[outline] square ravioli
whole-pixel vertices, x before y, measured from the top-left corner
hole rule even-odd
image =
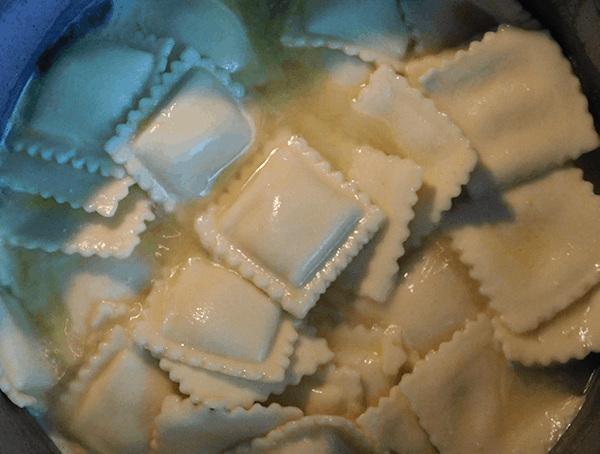
[[[274,149],[267,160],[241,188],[241,192],[230,205],[212,205],[196,219],[196,229],[204,246],[218,259],[224,259],[229,265],[239,269],[242,276],[251,280],[296,317],[303,318],[327,287],[373,235],[384,218],[383,211],[369,203],[368,197],[358,192],[353,183],[344,183],[340,173],[331,171],[329,165],[301,139],[293,138],[286,143]]]
[[[280,308],[261,291],[232,271],[200,257],[192,257],[164,274],[163,279],[155,281],[152,291],[146,300],[144,313],[134,324],[133,338],[136,343],[150,351],[154,356],[179,361],[196,368],[200,367],[233,376],[276,383],[281,382],[290,363],[289,357],[293,353],[298,334],[289,317],[282,317]]]
[[[290,357],[290,364],[282,381],[278,383],[270,383],[262,381],[251,380],[201,368],[193,367],[178,361],[162,358],[159,365],[161,369],[169,373],[170,379],[179,384],[179,390],[182,394],[189,395],[191,401],[195,404],[201,404],[214,409],[224,409],[229,411],[239,407],[249,409],[254,403],[266,401],[272,395],[279,395],[289,388],[298,385],[304,377],[313,375],[319,367],[331,361],[334,355],[328,347],[325,339],[312,336],[300,330],[294,347],[294,351]]]
[[[471,195],[486,193],[496,187],[506,188],[539,174],[551,167],[556,167],[597,147],[599,142],[585,96],[581,92],[580,82],[574,75],[569,61],[564,57],[559,46],[546,32],[527,31],[504,25],[496,32],[487,32],[480,42],[473,42],[467,52],[459,52],[453,60],[448,60],[439,68],[432,68],[419,79],[424,94],[432,99],[438,109],[446,114],[459,126],[478,152],[480,163],[467,187]]]
[[[357,202],[339,192],[334,191],[313,172],[306,168],[295,154],[287,150],[282,150],[270,157],[263,169],[250,183],[242,195],[224,215],[222,219],[223,230],[233,242],[295,286],[302,286],[313,276],[315,271],[330,255],[354,227],[360,218],[361,210]]]
[[[26,97],[24,109],[26,126],[21,126],[19,122],[7,140],[10,149],[25,151],[33,156],[41,156],[45,159],[53,158],[62,165],[68,163],[79,169],[85,167],[89,172],[121,178],[126,174],[123,167],[115,163],[103,148],[114,132],[114,128],[124,119],[137,101],[148,92],[164,72],[174,43],[172,39],[159,39],[137,33],[127,37],[106,35],[99,33],[88,35],[69,48],[39,81],[34,81],[34,95]]]
[[[59,408],[63,415],[70,415],[70,421],[65,424],[70,435],[80,441],[94,452],[103,453],[125,452],[132,453],[144,453],[149,451],[154,419],[158,416],[163,399],[174,392],[174,385],[162,371],[157,367],[153,358],[141,349],[132,344],[126,330],[119,325],[106,333],[105,339],[98,345],[95,353],[88,358],[60,398]]]
[[[583,359],[591,352],[600,352],[600,286],[597,285],[583,297],[558,314],[553,318],[532,331],[517,335],[508,330],[496,317],[492,320],[494,327],[496,340],[501,344],[505,357],[512,361],[518,361],[527,366],[534,366],[539,365],[546,366],[552,363],[566,363],[573,359]]]
[[[216,176],[245,150],[252,141],[253,131],[250,119],[245,116],[240,105],[228,88],[206,69],[200,68],[193,68],[168,104],[158,112],[145,129],[135,137],[130,149],[145,171],[153,177],[156,185],[161,187],[173,201],[188,200],[205,194],[209,191]],[[142,178],[138,171],[133,173],[138,179]]]
[[[284,45],[292,47],[326,47],[340,50],[348,55],[358,55],[363,61],[378,64],[387,63],[398,69],[402,68],[402,60],[409,44],[409,32],[402,18],[402,13],[396,0],[358,0],[348,1],[332,0],[325,2],[318,0],[296,1],[292,6],[281,41]]]
[[[129,188],[136,182],[129,176],[119,179],[111,177],[105,177],[98,173],[91,173],[84,169],[77,169],[70,165],[60,164],[52,159],[46,160],[38,156],[32,156],[24,152],[0,154],[2,161],[0,168],[0,184],[4,185],[17,192],[24,192],[34,195],[38,194],[47,199],[52,197],[59,203],[68,203],[74,209],[83,208],[87,213],[96,212],[106,217],[112,217],[117,211],[119,202],[129,194]]]
[[[450,248],[450,240],[443,236],[436,236],[410,255],[403,258],[396,290],[387,307],[383,318],[385,325],[396,325],[401,329],[404,341],[408,348],[413,349],[423,358],[430,350],[436,350],[442,341],[449,340],[454,332],[462,327],[467,320],[474,319],[478,313],[486,308],[486,299],[478,293],[478,284],[469,276],[467,267],[459,260],[458,255]]]
[[[201,260],[191,260],[173,277],[178,280],[169,287],[164,296],[169,302],[164,314],[161,331],[164,336],[199,349],[213,352],[225,356],[251,361],[260,362],[266,358],[279,325],[281,309],[259,290],[249,285],[234,273],[206,263]]]
[[[495,347],[492,324],[489,318],[482,314],[476,320],[468,322],[464,330],[456,332],[450,341],[441,345],[439,350],[429,353],[425,359],[415,364],[412,373],[404,375],[400,383],[400,389],[407,398],[420,423],[439,452],[448,453],[546,453],[562,434],[583,403],[583,398],[574,389],[570,389],[545,370],[529,370],[507,360]]]
[[[582,170],[573,168],[564,168],[503,193],[499,202],[489,197],[461,205],[449,218],[456,228],[450,233],[453,246],[459,250],[461,261],[471,267],[470,275],[481,283],[480,292],[490,298],[490,306],[498,312],[502,322],[515,333],[521,333],[534,329],[574,302],[600,280],[598,261],[600,254],[600,198],[594,195],[592,185],[582,179]]]
[[[67,204],[59,204],[53,200],[5,189],[0,192],[3,198],[0,202],[0,235],[4,241],[14,246],[22,246],[28,249],[41,249],[47,252],[61,250],[67,254],[77,253],[86,256],[97,255],[101,257],[128,258],[140,241],[140,234],[146,230],[146,223],[155,219],[150,202],[139,188],[132,188],[131,194],[120,203],[120,209],[113,217],[105,217],[97,213],[87,213],[82,209],[73,209]]]
[[[384,151],[410,159],[423,168],[422,185],[417,194],[419,199],[414,208],[414,218],[409,225],[410,235],[404,247],[408,250],[417,247],[422,238],[429,234],[440,221],[443,213],[451,207],[452,199],[461,193],[462,186],[469,181],[469,176],[477,161],[476,153],[468,139],[458,127],[436,108],[432,101],[424,97],[418,90],[411,87],[407,78],[397,75],[389,66],[383,65],[370,75],[369,83],[362,88],[351,108],[364,117],[384,122],[392,133],[392,146]]]

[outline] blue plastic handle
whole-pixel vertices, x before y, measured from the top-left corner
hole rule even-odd
[[[89,10],[105,2],[107,0],[0,0],[0,131],[4,131],[10,116],[25,84],[34,71],[35,63],[46,48],[56,42],[69,26]]]

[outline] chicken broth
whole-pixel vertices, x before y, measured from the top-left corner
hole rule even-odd
[[[421,11],[421,2],[293,2],[264,28],[268,4],[178,0],[167,7],[154,0],[114,3],[113,17],[69,46],[31,85],[13,119],[0,166],[3,200],[1,210],[0,386],[12,401],[37,413],[64,452],[443,452],[548,452],[580,410],[590,370],[580,359],[598,350],[599,283],[600,200],[571,161],[599,144],[578,80],[555,42],[514,2],[474,1],[469,14],[495,24],[487,33],[433,1],[434,16]],[[550,146],[519,137],[553,137]]]

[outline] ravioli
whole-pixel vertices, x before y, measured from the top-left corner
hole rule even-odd
[[[266,401],[272,394],[281,394],[286,388],[297,385],[303,377],[313,375],[318,367],[331,361],[333,354],[324,339],[316,338],[305,333],[301,332],[294,346],[294,351],[290,357],[290,365],[286,371],[284,379],[278,383],[270,383],[258,380],[251,380],[191,366],[181,362],[164,358],[160,359],[160,367],[169,373],[171,380],[178,383],[180,392],[190,396],[191,402],[211,408],[219,408],[230,410],[239,407],[249,409],[254,403]]]
[[[406,79],[396,74],[390,67],[383,65],[371,75],[368,85],[362,89],[353,106],[355,110],[364,115],[378,119],[386,123],[392,132],[395,148],[392,152],[402,157],[411,159],[423,168],[422,185],[418,192],[419,200],[414,209],[415,216],[410,227],[411,234],[407,248],[417,246],[421,238],[429,234],[440,220],[442,213],[450,208],[452,199],[460,193],[462,185],[467,182],[477,160],[477,156],[469,141],[457,126],[435,108],[431,101],[423,97],[417,90],[410,87]]]
[[[9,153],[2,161],[0,168],[0,182],[16,192],[23,192],[34,195],[39,195],[46,199],[51,197],[59,203],[68,203],[74,209],[83,208],[87,213],[96,212],[106,217],[113,217],[117,210],[119,202],[129,194],[129,188],[136,182],[130,177],[119,178],[105,177],[96,173],[91,173],[66,165],[62,165],[52,160],[45,160],[39,157],[33,157],[25,153]],[[36,178],[32,179],[33,174]]]
[[[238,408],[229,413],[222,410],[213,410],[207,407],[194,405],[188,400],[182,401],[176,396],[167,396],[157,419],[156,430],[152,441],[154,451],[160,453],[192,453],[197,452],[198,446],[202,446],[203,452],[216,454],[234,446],[237,442],[265,434],[271,429],[288,421],[292,421],[301,417],[303,412],[299,409],[292,407],[283,408],[277,404],[273,404],[265,408],[258,403],[249,410]]]
[[[439,69],[434,68],[420,78],[421,90],[435,102],[436,107],[449,116],[470,139],[480,158],[479,174],[468,184],[471,195],[483,194],[495,187],[505,188],[538,175],[548,168],[558,166],[598,146],[599,141],[586,100],[581,91],[579,82],[557,44],[545,32],[527,31],[508,26],[486,34],[482,40],[471,44],[468,51],[457,54],[455,59],[445,64]]]
[[[460,251],[461,260],[471,266],[471,275],[481,283],[480,292],[490,298],[490,306],[499,312],[501,321],[515,333],[522,333],[534,329],[582,296],[600,280],[597,264],[596,239],[599,233],[600,200],[593,193],[591,184],[582,180],[582,170],[573,168],[558,169],[538,179],[505,192],[501,198],[501,212],[493,201],[485,198],[472,205],[465,204],[463,209],[456,209],[454,221],[458,226],[450,235],[454,246]],[[475,213],[489,215],[482,223],[472,223]]]
[[[97,255],[103,257],[127,258],[140,241],[139,234],[146,229],[146,222],[154,220],[155,216],[145,195],[140,191],[136,191],[123,202],[118,214],[109,218],[96,213],[87,214],[83,209],[74,210],[65,204],[59,204],[52,200],[45,200],[40,196],[36,196],[4,190],[5,197],[0,206],[0,233],[6,241],[14,246],[20,246],[30,249],[39,248],[47,252],[62,251],[68,254],[78,253],[84,256]]]
[[[563,381],[567,367],[528,368],[522,364],[548,365],[597,350],[593,324],[598,284],[595,236],[599,202],[579,171],[562,165],[597,142],[577,83],[555,45],[543,34],[502,28],[480,42],[420,58],[437,47],[478,33],[479,27],[504,18],[526,26],[538,26],[518,5],[493,0],[412,4],[394,1],[255,3],[177,0],[166,6],[155,0],[116,1],[118,9],[106,24],[66,51],[40,82],[32,82],[13,118],[8,146],[0,145],[0,388],[16,403],[42,411],[49,402],[52,435],[63,448],[96,452],[547,452],[573,420],[584,399],[584,377],[567,387]],[[481,81],[496,100],[499,91],[464,62],[486,68],[492,54],[504,61],[533,53],[529,41],[542,42],[548,61],[543,67],[573,95],[573,118],[581,124],[577,153],[553,155],[550,172],[543,164],[530,171],[519,165],[507,182],[486,186],[486,149],[453,114],[437,110],[456,95],[461,103],[473,94],[460,91]],[[64,106],[72,114],[74,87],[65,82],[89,75],[91,82],[103,79],[93,64],[64,68],[80,52],[94,63],[116,64],[140,76],[129,80],[119,71],[106,80],[121,89],[94,104],[94,83],[82,95],[100,117],[74,118],[73,123],[47,112]],[[502,127],[526,117],[531,106],[507,95],[505,102],[487,106],[482,117],[505,120]],[[276,9],[283,15],[265,27],[263,18]],[[61,89],[73,91],[49,103],[47,96]],[[533,60],[516,70],[515,88]],[[437,13],[424,18],[422,9],[436,4]],[[427,28],[445,17],[448,27]],[[484,18],[483,24],[463,24],[471,18]]]
[[[9,147],[19,151],[25,150],[30,154],[47,158],[52,157],[59,163],[69,163],[77,168],[85,167],[92,173],[99,171],[104,176],[123,177],[125,173],[122,167],[115,164],[103,150],[104,144],[113,135],[113,129],[151,85],[155,84],[167,65],[167,58],[174,44],[172,40],[147,37],[138,34],[124,38],[120,36],[98,38],[89,36],[69,49],[42,79],[39,96],[33,108],[33,113],[22,133],[23,138],[8,139]]]
[[[70,414],[70,419],[67,424],[69,430],[96,452],[107,453],[126,450],[130,452],[148,452],[154,419],[159,412],[163,398],[171,392],[173,385],[152,363],[152,358],[131,343],[124,329],[119,326],[110,331],[104,342],[100,344],[98,351],[79,372],[76,380],[70,383],[69,390],[62,398],[62,403]]]
[[[172,272],[170,279],[160,282],[155,282],[153,290],[146,300],[147,309],[141,319],[135,323],[133,336],[136,343],[148,349],[155,355],[181,361],[194,367],[201,367],[235,376],[275,383],[281,382],[290,363],[289,358],[298,335],[291,321],[281,315],[279,307],[260,291],[234,273],[201,258],[192,258]]]
[[[35,408],[39,411],[44,411],[46,405],[42,396],[58,382],[54,368],[45,353],[41,340],[35,334],[29,319],[18,301],[9,294],[3,291],[0,295],[0,315],[2,315],[2,324],[0,328],[0,389],[15,403],[21,407],[30,407]]]
[[[378,207],[371,205],[367,197],[357,191],[355,186],[344,182],[341,173],[332,171],[330,166],[300,138],[293,137],[273,150],[265,163],[245,186],[231,206],[212,205],[196,219],[196,229],[204,246],[217,258],[239,270],[241,275],[265,291],[287,311],[300,318],[304,317],[327,287],[375,233],[385,216]],[[309,220],[315,225],[310,229],[303,228],[303,223]]]
[[[212,61],[202,57],[193,49],[186,49],[171,66],[171,71],[163,76],[161,83],[151,87],[150,96],[141,100],[137,109],[129,112],[126,123],[119,124],[115,129],[115,135],[108,140],[104,148],[116,162],[124,165],[127,171],[154,200],[162,203],[166,211],[172,211],[178,202],[183,202],[206,195],[219,173],[248,148],[253,136],[252,120],[245,114],[237,98],[243,95],[244,91],[240,85],[231,81],[229,73],[217,69]]]
[[[326,3],[311,0],[306,2],[295,1],[282,37],[282,43],[292,47],[327,47],[340,50],[349,55],[358,55],[363,61],[392,64],[398,68],[408,46],[408,30],[400,18],[400,12],[395,1],[386,0],[369,1],[361,0],[353,0],[352,2],[330,1]]]

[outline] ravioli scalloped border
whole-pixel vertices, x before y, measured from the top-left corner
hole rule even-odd
[[[232,387],[244,388],[243,392],[237,394],[235,405],[232,403],[235,399],[227,401],[211,398],[203,398],[197,391],[198,385],[194,382],[192,366],[165,358],[160,359],[159,368],[168,373],[171,380],[179,385],[180,392],[188,396],[191,401],[195,404],[207,406],[214,409],[224,409],[229,411],[237,407],[248,408],[258,402],[265,402],[273,395],[281,395],[288,387],[298,385],[303,378],[313,375],[319,367],[332,361],[333,353],[328,347],[325,339],[314,337],[300,330],[298,339],[295,345],[294,351],[290,357],[290,365],[285,374],[284,380],[279,383],[268,383],[244,379],[240,377],[228,377],[243,379],[246,383],[233,384]],[[248,384],[248,389],[242,386]]]
[[[180,55],[178,60],[170,63],[170,71],[161,75],[161,81],[150,88],[149,96],[141,99],[136,110],[131,110],[127,116],[127,121],[116,126],[115,133],[104,145],[105,150],[117,164],[124,165],[126,172],[135,178],[140,187],[145,190],[154,201],[163,204],[166,211],[172,211],[177,201],[165,190],[143,163],[131,150],[130,146],[131,140],[138,131],[141,124],[150,118],[155,111],[190,70],[197,68],[205,69],[222,83],[231,93],[234,98],[239,99],[244,96],[244,87],[237,82],[233,82],[228,71],[220,68],[211,60],[200,55],[195,49],[188,47]]]
[[[254,362],[231,358],[185,345],[179,342],[168,339],[158,333],[155,325],[147,318],[136,321],[132,332],[132,337],[135,344],[146,349],[155,357],[159,359],[165,358],[191,366],[250,380],[272,383],[279,383],[284,380],[286,371],[290,365],[290,357],[294,351],[299,335],[294,322],[290,317],[282,314],[279,323],[279,328],[267,357],[261,362]],[[146,300],[144,313],[151,312],[153,303],[163,293],[168,281],[164,280],[155,281],[153,290]]]
[[[45,160],[53,159],[60,164],[69,164],[79,170],[83,170],[85,166],[89,173],[99,173],[106,177],[111,176],[118,179],[126,176],[125,168],[117,163],[107,160],[103,163],[94,159],[88,162],[86,157],[77,157],[85,147],[71,146],[67,141],[49,137],[42,139],[31,137],[20,137],[10,141],[10,135],[7,140],[8,148],[17,152],[24,152],[33,157],[40,157]],[[168,59],[176,42],[171,38],[160,38],[153,34],[147,35],[140,32],[125,36],[118,34],[107,35],[104,39],[108,42],[120,43],[134,49],[146,51],[153,54],[157,59],[152,71],[149,81],[144,90],[147,92],[149,88],[160,80],[160,75],[167,69]],[[102,37],[92,39],[102,43]],[[98,144],[99,148],[106,148],[106,144]]]
[[[373,447],[363,431],[353,422],[341,416],[321,415],[309,415],[296,420],[291,421],[272,430],[266,435],[262,437],[255,438],[234,448],[228,453],[235,454],[252,453],[256,454],[269,452],[287,439],[304,434],[313,429],[331,429],[340,433],[346,438],[352,440],[358,452],[373,452]]]
[[[301,2],[296,2],[290,15],[285,25],[285,28],[280,40],[283,45],[290,48],[328,48],[332,50],[338,50],[349,56],[356,56],[366,63],[371,63],[376,65],[387,64],[393,67],[394,70],[400,72],[404,70],[405,66],[405,62],[400,59],[397,60],[380,52],[375,49],[357,44],[350,41],[325,35],[305,32],[300,24],[302,19],[298,6]],[[410,41],[410,30],[407,29],[407,37],[406,35],[407,47],[404,51],[404,57]]]
[[[377,231],[385,218],[383,211],[371,203],[369,197],[358,190],[355,182],[351,181],[345,182],[341,172],[332,170],[330,164],[324,160],[317,151],[309,147],[304,139],[295,136],[286,143],[312,172],[320,173],[331,186],[339,188],[347,195],[359,203],[361,210],[361,216],[354,229],[331,257],[323,264],[310,281],[298,289],[294,289],[280,278],[260,265],[234,246],[219,230],[217,223],[217,213],[219,206],[213,202],[207,210],[199,215],[195,222],[195,229],[199,236],[202,244],[217,261],[225,262],[242,276],[267,293],[272,299],[297,318],[304,318],[308,312],[316,303],[319,297],[346,267]]]
[[[98,346],[96,351],[84,364],[79,370],[74,380],[70,382],[66,391],[60,398],[61,404],[65,406],[68,411],[73,412],[83,401],[94,380],[107,368],[119,352],[132,343],[125,329],[122,326],[118,325],[108,331],[103,341]]]

